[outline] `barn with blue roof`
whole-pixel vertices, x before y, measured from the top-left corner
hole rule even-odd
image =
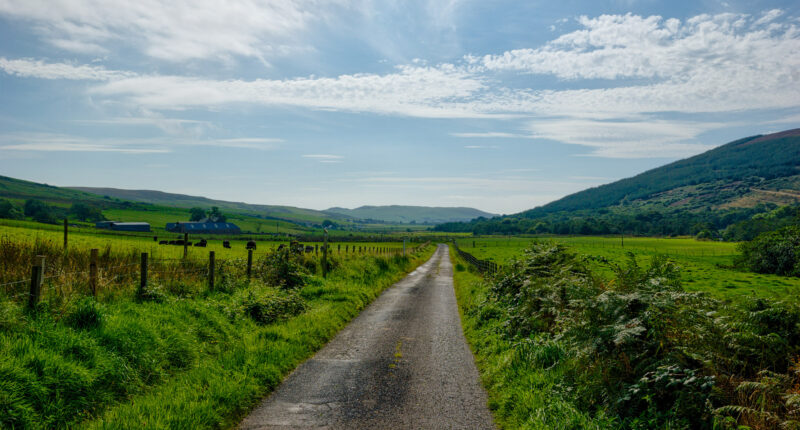
[[[223,222],[177,222],[175,223],[167,223],[165,228],[167,232],[197,234],[241,234],[241,229],[233,223]]]

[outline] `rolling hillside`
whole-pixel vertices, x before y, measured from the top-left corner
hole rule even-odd
[[[319,211],[287,206],[251,204],[210,199],[205,197],[187,195],[150,190],[131,190],[112,188],[80,187],[70,187],[70,189],[127,200],[154,204],[171,207],[184,208],[200,207],[205,208],[216,206],[224,210],[233,211],[295,222],[320,224],[325,219],[333,218],[340,220],[347,220],[343,215],[335,216]]]
[[[696,234],[705,230],[713,236],[729,226],[749,219],[755,215],[772,211],[781,206],[800,204],[800,128],[778,133],[748,137],[728,143],[696,156],[674,162],[629,178],[575,193],[545,205],[512,215],[467,223],[448,223],[437,226],[436,230],[481,233],[504,233],[605,234],[627,231],[637,234],[674,235]]]
[[[389,205],[391,206],[363,206],[353,209],[336,207],[328,209],[324,212],[334,214],[343,215],[354,218],[376,220],[393,223],[438,224],[448,222],[468,221],[480,217],[492,217],[496,215],[472,208],[462,207],[435,207]]]
[[[618,205],[684,207],[691,209],[710,207],[752,207],[759,203],[770,202],[785,204],[800,201],[800,128],[768,135],[747,137],[724,145],[693,157],[677,161],[623,180],[589,189],[570,195],[546,205],[523,212],[521,216],[532,218],[554,212],[604,208]]]

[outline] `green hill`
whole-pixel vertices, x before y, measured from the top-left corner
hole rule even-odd
[[[216,206],[224,210],[233,211],[294,222],[320,224],[326,219],[330,219],[346,221],[347,217],[339,215],[333,215],[320,211],[287,206],[251,204],[210,199],[205,197],[194,196],[150,190],[131,190],[112,188],[80,187],[70,187],[71,189],[133,201],[148,203],[171,207],[184,208],[200,207],[205,208]]]
[[[468,221],[480,217],[492,217],[496,215],[472,208],[462,207],[435,207],[413,206],[390,205],[388,206],[363,206],[353,209],[336,207],[327,209],[325,213],[340,215],[367,220],[377,220],[390,223],[396,223],[437,224],[449,222]]]
[[[545,205],[513,215],[486,220],[478,220],[468,223],[450,223],[437,226],[438,231],[471,231],[475,233],[504,233],[606,234],[627,231],[640,234],[668,235],[673,234],[695,234],[705,230],[719,232],[731,225],[749,218],[756,214],[768,212],[780,206],[800,203],[800,128],[778,133],[748,137],[731,142],[696,156],[674,162],[629,178],[575,193]]]
[[[548,213],[602,208],[619,205],[641,205],[658,203],[670,206],[684,206],[689,208],[734,206],[746,207],[765,202],[789,203],[800,200],[800,128],[770,135],[749,137],[732,142],[693,157],[677,161],[623,180],[578,192],[543,206],[523,212],[522,216],[532,218]]]

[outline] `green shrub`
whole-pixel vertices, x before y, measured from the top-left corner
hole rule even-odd
[[[310,274],[308,269],[304,266],[304,259],[301,253],[291,247],[285,247],[283,248],[274,250],[268,253],[264,258],[260,260],[255,270],[256,275],[269,285],[285,289],[292,289],[305,285]]]
[[[800,276],[800,238],[800,226],[789,226],[773,232],[763,233],[750,242],[744,242],[738,246],[742,256],[737,258],[737,263],[757,273],[767,273],[788,276]]]
[[[294,292],[267,294],[263,293],[259,294],[249,291],[242,301],[242,307],[245,314],[259,324],[269,324],[302,313],[306,308],[306,303],[300,295]]]

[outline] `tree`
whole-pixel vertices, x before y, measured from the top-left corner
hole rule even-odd
[[[218,207],[215,206],[211,208],[211,209],[207,214],[208,217],[211,222],[219,222],[223,223],[227,221],[227,217],[223,214],[221,212]]]
[[[194,222],[195,221],[199,221],[206,217],[206,213],[204,209],[198,207],[194,207],[190,209],[190,221]]]
[[[20,219],[24,218],[23,210],[9,201],[0,199],[0,218],[11,219]]]
[[[99,208],[90,206],[83,203],[73,203],[69,211],[69,213],[75,216],[78,220],[85,221],[90,221],[94,222],[104,220],[105,218]]]
[[[33,217],[37,212],[45,211],[49,211],[48,205],[43,202],[39,200],[33,199],[29,199],[25,201],[24,208],[24,215]]]

